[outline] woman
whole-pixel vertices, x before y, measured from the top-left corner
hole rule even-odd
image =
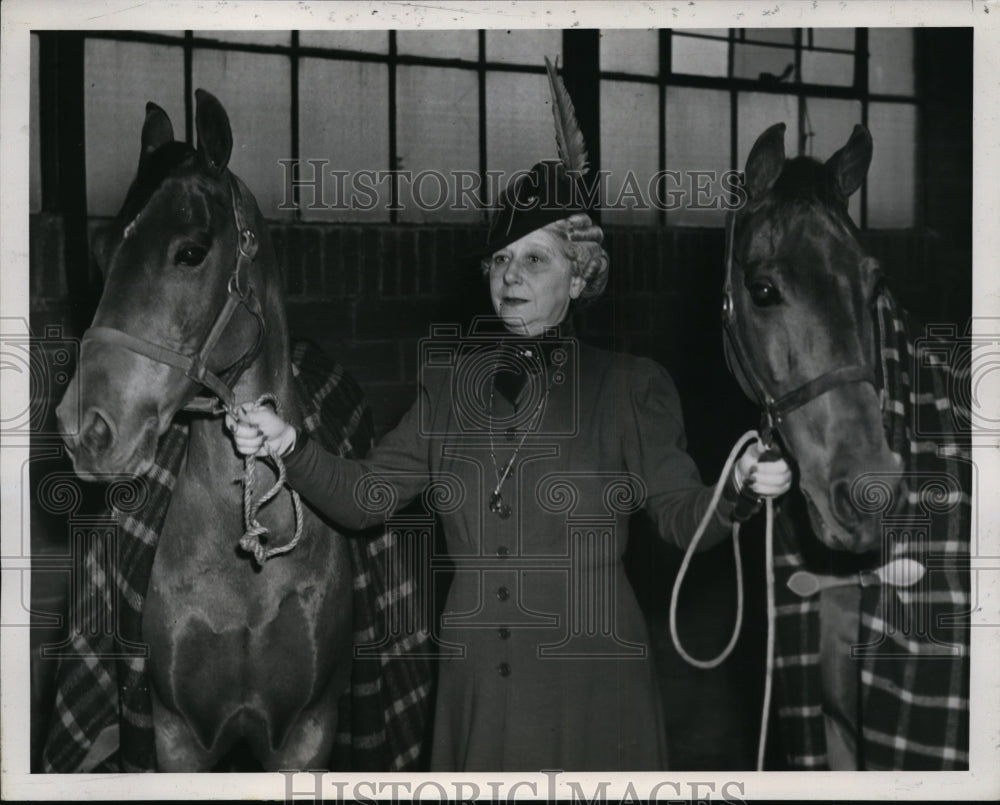
[[[440,515],[448,547],[457,567],[442,619],[441,640],[464,648],[464,656],[441,661],[430,768],[441,771],[646,770],[667,768],[663,719],[644,620],[621,564],[631,512],[644,504],[665,538],[684,548],[712,496],[685,450],[680,402],[668,373],[651,361],[592,348],[572,337],[571,307],[600,293],[607,280],[608,256],[599,244],[603,235],[581,208],[559,204],[528,206],[566,178],[557,165],[543,162],[505,196],[491,233],[483,268],[504,336],[470,350],[447,376],[424,371],[415,405],[363,462],[329,455],[266,408],[249,410],[231,427],[240,453],[265,455],[270,448],[284,457],[290,485],[339,525],[358,530],[380,520],[356,493],[375,478],[391,484],[399,507],[412,500],[432,482],[448,479],[459,484],[461,502]],[[790,485],[790,472],[784,461],[760,462],[760,449],[753,445],[739,460],[703,544],[706,548],[726,538],[741,497],[783,494]],[[481,391],[452,382],[457,376],[486,377]]]

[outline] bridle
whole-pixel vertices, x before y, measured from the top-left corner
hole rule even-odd
[[[210,392],[215,397],[197,396],[186,403],[182,409],[217,416],[225,412],[237,417],[233,386],[245,370],[259,355],[263,346],[266,327],[259,299],[251,285],[250,270],[258,252],[258,239],[253,229],[248,225],[238,180],[229,172],[229,181],[237,238],[237,262],[228,280],[226,300],[199,349],[193,353],[180,352],[112,327],[96,326],[85,331],[82,341],[97,341],[111,344],[182,371],[185,376]],[[295,524],[294,536],[285,544],[266,548],[262,541],[270,531],[256,519],[260,508],[274,498],[286,483],[285,469],[280,457],[272,452],[271,457],[278,471],[275,484],[256,501],[253,496],[256,459],[253,455],[244,456],[243,493],[242,497],[245,531],[239,542],[240,548],[250,553],[260,567],[271,557],[289,552],[300,542],[304,526],[303,511],[298,493],[290,488]],[[209,359],[239,306],[245,307],[257,323],[255,341],[233,364],[218,372],[208,369]],[[274,394],[263,394],[255,404],[271,404],[280,416],[282,410]]]
[[[726,269],[722,310],[725,356],[730,370],[746,395],[756,400],[761,410],[760,436],[765,445],[770,446],[775,429],[779,431],[784,418],[789,413],[834,388],[852,383],[865,382],[878,389],[872,368],[859,364],[845,365],[828,371],[787,392],[781,393],[770,387],[755,371],[737,331],[732,278],[735,246],[735,212],[730,211],[727,216],[726,239]]]
[[[247,223],[242,194],[233,174],[228,173],[237,237],[237,262],[228,280],[226,300],[199,349],[193,353],[180,352],[112,327],[99,326],[91,327],[83,334],[82,341],[99,341],[117,346],[155,361],[181,370],[184,375],[213,394],[226,410],[235,406],[235,396],[232,387],[243,372],[258,356],[263,346],[266,327],[259,300],[252,287],[249,272],[258,250],[258,242],[255,232]],[[239,306],[244,306],[257,322],[257,335],[254,343],[237,361],[216,373],[208,368],[208,362],[214,349],[223,335],[233,316]],[[217,400],[207,397],[197,397],[184,405],[183,410],[219,413]]]

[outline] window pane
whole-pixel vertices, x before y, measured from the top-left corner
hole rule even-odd
[[[291,40],[290,31],[260,30],[234,31],[202,30],[204,31],[194,31],[193,35],[197,38],[208,38],[231,43],[269,45],[290,45]]]
[[[776,43],[790,45],[794,45],[796,29],[788,28],[750,28],[745,30],[745,41]]]
[[[854,56],[818,51],[803,50],[801,63],[802,83],[850,86],[854,83]]]
[[[279,160],[289,158],[291,154],[290,129],[290,62],[285,56],[196,49],[193,55],[193,85],[213,92],[225,108],[231,123],[233,138],[231,169],[244,180],[256,198],[262,212],[268,218],[291,217],[293,211],[279,209],[284,189],[284,169]]]
[[[854,50],[855,44],[855,28],[812,28],[813,46],[820,47],[840,48],[845,49]]]
[[[796,97],[759,93],[740,93],[738,97],[738,109],[737,134],[738,138],[737,165],[741,171],[745,166],[746,160],[753,145],[761,134],[772,125],[781,122],[786,123],[785,142],[786,156],[791,157],[797,155],[798,101]]]
[[[146,102],[153,101],[165,110],[173,123],[175,136],[180,139],[184,137],[185,117],[183,67],[183,51],[181,47],[87,39],[84,48],[85,94],[85,135],[87,147],[86,179],[89,215],[110,216],[118,212],[137,168]]]
[[[300,104],[300,158],[303,181],[315,177],[314,167],[304,164],[305,160],[326,160],[323,180],[320,193],[306,188],[301,191],[300,206],[304,220],[383,221],[389,218],[389,182],[375,177],[359,177],[359,171],[387,171],[389,166],[388,125],[388,67],[382,64],[303,58],[300,63],[300,92],[304,98],[323,98],[323,103]],[[333,179],[329,171],[348,171],[345,179]],[[345,205],[372,209],[341,209]],[[362,190],[351,192],[349,188],[361,186]],[[357,104],[359,98],[368,99],[364,104]],[[351,109],[351,114],[344,114],[343,109]],[[310,209],[311,204],[321,209]]]
[[[605,71],[615,71],[654,76],[659,72],[659,32],[654,30],[623,30],[605,29],[600,31],[600,70]]]
[[[806,122],[806,155],[812,156],[824,162],[848,141],[855,124],[861,123],[861,105],[860,101],[819,98],[809,98],[804,100],[804,115]],[[849,199],[849,212],[856,224],[860,225],[860,190]]]
[[[869,30],[869,88],[872,93],[884,93],[912,95],[914,91],[913,30],[905,28],[874,28]]]
[[[467,70],[410,66],[399,66],[397,73],[397,136],[399,168],[411,172],[415,180],[425,171],[435,171],[444,175],[444,185],[432,176],[420,176],[419,192],[415,198],[410,183],[401,182],[399,200],[405,209],[400,212],[400,219],[407,221],[475,221],[481,217],[478,209],[455,211],[448,209],[456,199],[454,170],[478,173],[479,155],[478,92],[476,72]]]
[[[333,30],[311,31],[305,30],[300,32],[299,40],[301,46],[337,49],[384,54],[388,54],[388,31],[337,31]]]
[[[397,45],[399,53],[444,58],[457,58],[478,61],[478,33],[474,31],[449,30],[447,31],[397,31]]]
[[[658,88],[654,85],[631,82],[601,81],[601,124],[600,129],[602,168],[610,174],[604,188],[604,220],[609,223],[656,223],[657,211],[651,204],[649,189],[650,182],[658,170],[659,132],[659,109]]]
[[[726,77],[728,69],[728,42],[681,36],[674,34],[671,41],[672,72]]]
[[[773,48],[751,45],[744,45],[737,43],[734,49],[734,77],[757,79],[763,78],[762,74],[769,74],[776,77],[781,76],[790,68],[794,69],[795,58],[793,49]],[[790,74],[788,80],[795,81],[794,76]]]
[[[871,228],[913,227],[915,203],[916,107],[909,104],[885,104],[873,103],[869,105],[868,124],[874,143],[873,157],[867,184],[867,226]]]
[[[709,198],[716,198],[719,186],[718,177],[730,167],[730,101],[728,92],[668,87],[666,99],[666,166],[668,170],[682,172],[679,180],[669,179],[660,196],[670,204],[666,219],[670,225],[721,226],[725,211],[715,209],[705,198],[705,192],[697,193],[698,187],[709,186]],[[697,172],[712,172],[717,175],[715,180],[700,177]],[[679,203],[670,201],[672,196],[679,197]]]
[[[486,35],[486,57],[488,61],[539,66],[544,64],[543,56],[553,60],[562,54],[562,32],[558,30],[516,30],[487,30]]]
[[[497,195],[507,184],[514,172],[528,170],[538,161],[558,158],[550,92],[546,78],[542,75],[489,72],[486,77],[487,153],[487,166],[489,171],[502,171],[503,175],[499,181],[491,180],[486,189],[487,203],[494,203]]]
[[[41,210],[41,175],[39,134],[40,130],[39,109],[39,37],[33,33],[30,37],[30,94],[29,103],[30,107],[29,134],[29,211],[34,214]]]

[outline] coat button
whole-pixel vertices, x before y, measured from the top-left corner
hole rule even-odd
[[[510,637],[510,629],[507,627],[500,627],[497,632],[500,639],[505,640]]]
[[[509,591],[507,587],[502,586],[497,589],[496,596],[500,601],[506,601],[509,597]]]
[[[505,662],[501,662],[497,667],[497,671],[501,677],[507,677],[511,674],[511,669],[509,664]]]
[[[506,546],[502,545],[496,548],[496,556],[503,558],[509,556],[509,550]]]

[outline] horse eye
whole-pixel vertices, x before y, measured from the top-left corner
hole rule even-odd
[[[778,303],[781,299],[781,295],[775,286],[769,281],[754,281],[749,288],[749,292],[752,300],[755,306],[762,307],[770,306]]]
[[[193,267],[201,264],[207,254],[207,250],[198,246],[186,246],[179,249],[175,256],[175,264]]]

